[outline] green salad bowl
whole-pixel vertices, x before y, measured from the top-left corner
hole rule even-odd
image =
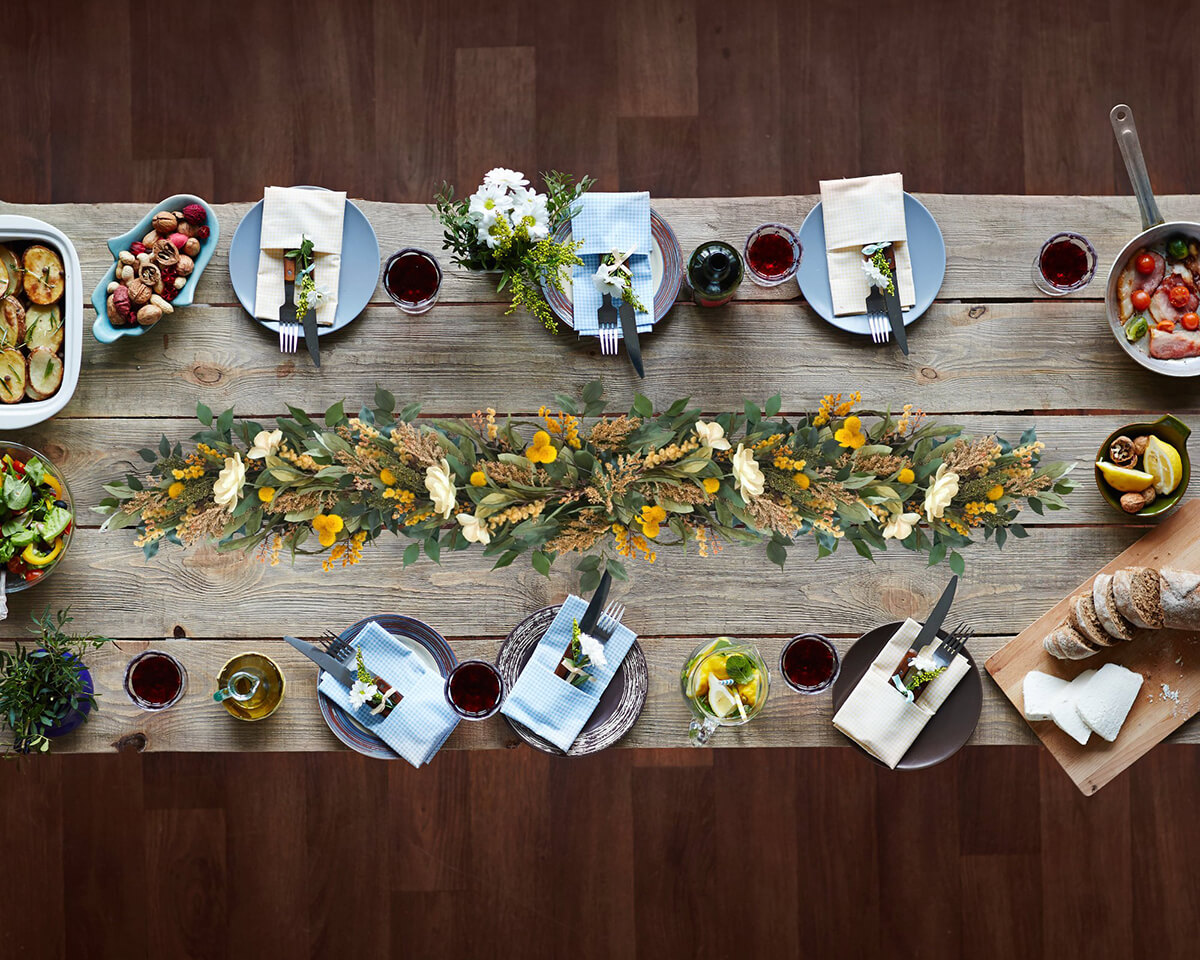
[[[1170,494],[1157,496],[1154,502],[1135,513],[1130,513],[1122,508],[1120,501],[1122,493],[1109,485],[1098,467],[1094,470],[1096,483],[1101,495],[1113,508],[1127,517],[1148,517],[1161,516],[1175,507],[1184,497],[1190,482],[1191,470],[1190,457],[1185,446],[1192,430],[1175,415],[1166,415],[1154,421],[1130,423],[1112,432],[1103,442],[1095,459],[1109,461],[1109,450],[1113,442],[1122,435],[1132,439],[1144,435],[1153,435],[1175,448],[1180,455],[1182,470],[1179,483]]]

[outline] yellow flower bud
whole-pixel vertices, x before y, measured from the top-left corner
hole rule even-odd
[[[487,479],[485,472],[482,470],[476,470],[470,474],[469,482],[472,486],[481,487],[486,485]]]
[[[794,478],[796,485],[805,491],[810,487],[811,481],[809,477],[804,472],[797,472]]]
[[[184,483],[177,481],[171,484],[167,490],[169,498],[174,499],[178,497],[182,492],[184,488]]]
[[[270,503],[274,498],[276,493],[276,489],[272,487],[259,487],[257,493],[259,500],[264,503]]]
[[[1002,485],[997,484],[988,490],[986,495],[989,501],[995,501],[1001,498],[1004,494],[1004,489]]]
[[[903,468],[899,472],[896,477],[897,482],[905,484],[912,484],[915,480],[915,474],[913,470],[909,468]]]
[[[392,471],[385,467],[380,474],[380,479],[386,486],[395,486],[397,479]]]
[[[710,477],[703,479],[703,487],[708,494],[715,494],[719,490],[720,482],[717,478]]]

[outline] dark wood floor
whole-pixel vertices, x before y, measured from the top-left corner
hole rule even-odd
[[[1190,874],[1200,849],[1193,813],[1200,777],[1195,749],[1165,746],[1086,802],[1037,748],[967,749],[946,765],[914,776],[882,773],[846,750],[623,752],[567,763],[531,753],[444,754],[422,772],[345,755],[51,757],[0,766],[5,885],[0,912],[0,957],[342,957],[346,956],[681,957],[733,955],[839,957],[1182,957],[1200,937],[1200,888]],[[946,192],[1109,193],[1128,189],[1108,127],[1107,109],[1122,98],[1134,106],[1160,193],[1200,191],[1195,84],[1183,65],[1200,40],[1200,23],[1189,2],[1060,4],[1006,0],[984,5],[880,0],[865,7],[775,0],[580,3],[571,0],[179,3],[162,7],[115,0],[24,5],[0,35],[10,125],[0,153],[0,197],[25,201],[153,200],[184,189],[218,200],[253,199],[266,183],[321,183],[380,200],[425,201],[444,177],[468,189],[490,165],[589,172],[606,188],[648,188],[660,195],[815,193],[819,177],[903,170],[909,189]]]

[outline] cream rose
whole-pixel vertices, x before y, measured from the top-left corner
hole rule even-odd
[[[456,502],[456,487],[453,476],[446,458],[442,458],[439,463],[433,464],[427,468],[425,478],[425,485],[431,497],[435,512],[439,513],[445,519],[449,519],[453,512]]]
[[[460,513],[456,518],[461,527],[465,538],[468,542],[486,545],[490,543],[491,538],[485,521],[472,514]]]
[[[246,475],[245,466],[239,453],[235,452],[233,458],[226,458],[223,467],[213,488],[214,501],[219,505],[226,508],[232,513],[240,498]]]
[[[702,421],[698,420],[695,425],[696,432],[703,445],[715,450],[730,450],[731,443],[725,437],[724,429],[719,423]]]
[[[732,458],[732,469],[735,479],[735,486],[742,491],[743,497],[748,500],[761,496],[764,490],[765,478],[755,459],[751,450],[745,449],[743,444],[739,444]]]
[[[275,454],[281,445],[283,432],[278,429],[273,431],[260,430],[255,437],[253,445],[247,454],[247,459],[264,459]]]
[[[890,517],[883,530],[883,538],[888,539],[904,540],[911,534],[915,524],[921,519],[920,514],[916,513],[894,512]]]
[[[959,489],[959,477],[955,472],[948,470],[944,462],[938,469],[927,489],[924,504],[924,509],[926,516],[930,521],[941,518],[949,505],[957,494]]]

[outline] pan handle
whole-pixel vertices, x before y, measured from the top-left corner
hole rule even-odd
[[[1125,104],[1117,104],[1110,112],[1110,118],[1116,139],[1141,212],[1143,230],[1147,230],[1165,221],[1155,199],[1138,136],[1131,108]]]

